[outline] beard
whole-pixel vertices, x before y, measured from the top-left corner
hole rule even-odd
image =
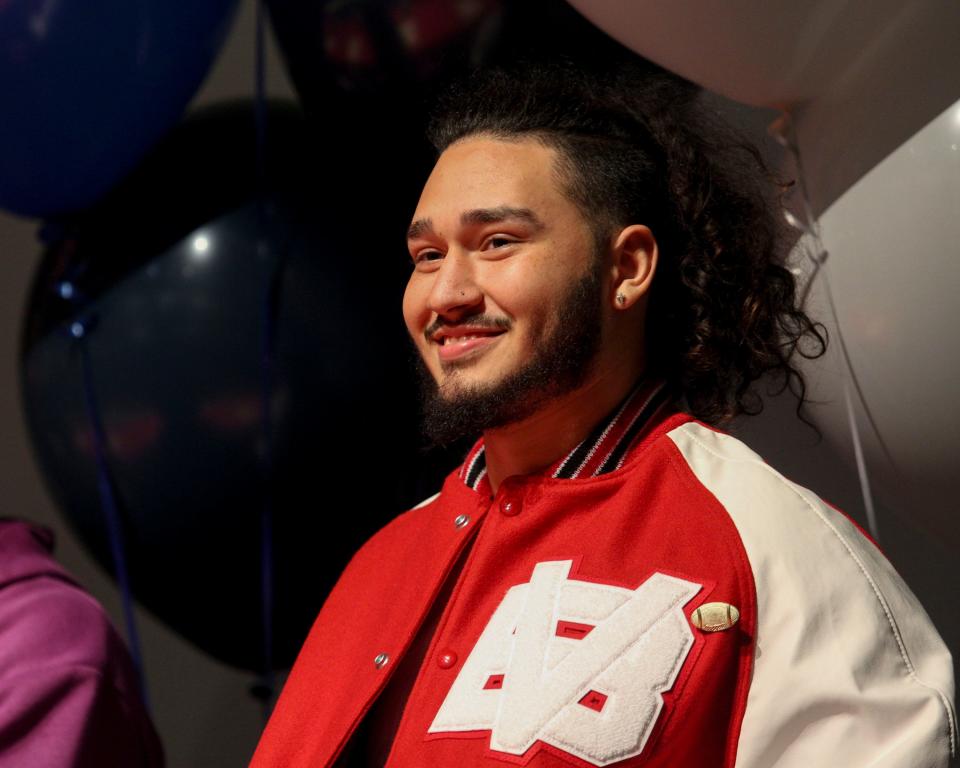
[[[533,415],[553,399],[579,388],[586,380],[600,347],[602,324],[602,261],[595,258],[587,273],[571,286],[560,302],[551,331],[543,337],[529,359],[516,370],[489,384],[458,385],[455,374],[446,388],[439,387],[418,353],[415,358],[421,394],[422,432],[430,447],[444,447],[465,438],[474,438],[484,431],[519,422]],[[504,320],[494,320],[495,324],[503,325]]]

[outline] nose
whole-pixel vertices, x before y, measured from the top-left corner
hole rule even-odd
[[[440,267],[434,274],[434,280],[427,299],[429,309],[438,316],[455,317],[475,312],[482,303],[483,294],[476,282],[472,260],[466,252],[450,249],[444,258]]]

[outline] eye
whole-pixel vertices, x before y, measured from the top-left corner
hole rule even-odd
[[[423,250],[411,256],[414,263],[418,263],[437,260],[443,257],[439,251],[433,250]]]
[[[503,247],[517,242],[505,236],[495,235],[486,240],[487,245],[491,245],[495,248]]]

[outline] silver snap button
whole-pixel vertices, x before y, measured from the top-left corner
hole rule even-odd
[[[380,653],[375,657],[374,662],[376,668],[381,669],[387,664],[389,660],[389,656],[385,653]]]
[[[470,521],[469,515],[461,514],[455,518],[454,523],[456,528],[462,528],[466,526]]]

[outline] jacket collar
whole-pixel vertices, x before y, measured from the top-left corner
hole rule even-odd
[[[599,476],[620,468],[633,446],[638,444],[668,407],[671,401],[664,381],[641,379],[619,405],[600,421],[583,441],[553,465],[542,473],[546,476],[559,479],[573,479]],[[480,438],[469,451],[458,475],[466,485],[479,493],[489,495],[491,490],[487,474],[484,440]]]

